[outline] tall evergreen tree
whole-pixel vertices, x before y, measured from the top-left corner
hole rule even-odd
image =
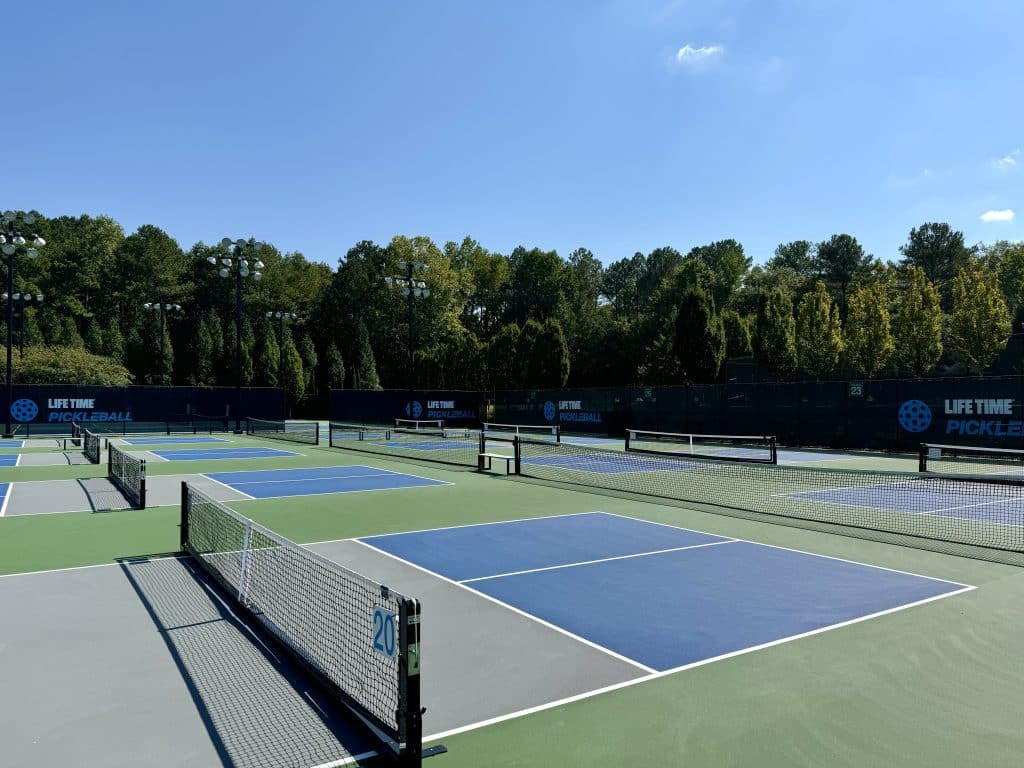
[[[304,392],[314,392],[316,388],[316,372],[319,361],[314,343],[309,333],[304,331],[300,336],[296,346],[302,360],[302,364],[305,377]]]
[[[1010,314],[999,287],[998,275],[992,270],[982,268],[978,265],[969,265],[959,271],[952,284],[953,311],[949,321],[949,341],[951,349],[957,357],[970,371],[979,373],[985,370],[1006,346],[1011,332]]]
[[[487,370],[490,386],[500,389],[514,389],[523,385],[523,376],[522,369],[519,364],[521,329],[514,323],[508,323],[500,328],[495,334],[488,345],[485,355]]]
[[[104,354],[104,339],[101,326],[95,317],[90,317],[86,323],[85,333],[84,337],[85,347],[90,353],[97,354]]]
[[[844,336],[847,363],[856,373],[870,378],[883,369],[890,361],[895,350],[891,327],[888,299],[885,288],[881,283],[876,282],[857,288],[849,297],[849,311]]]
[[[213,384],[214,375],[214,347],[207,315],[201,318],[192,341],[192,370],[190,376],[192,383],[201,386]]]
[[[355,350],[355,359],[352,371],[354,389],[375,390],[381,388],[377,373],[375,357],[369,340],[369,336],[365,324],[358,322],[357,327]]]
[[[327,371],[327,382],[329,389],[340,389],[344,387],[346,370],[342,356],[336,344],[332,341],[328,346],[325,360]]]
[[[818,280],[814,289],[803,297],[799,306],[796,325],[797,361],[800,366],[818,378],[826,377],[836,368],[842,348],[842,332],[839,317],[838,306],[834,305],[823,282]]]
[[[114,321],[109,324],[105,331],[103,341],[103,354],[111,358],[120,363],[123,363],[125,356],[125,340],[118,322]]]
[[[943,308],[948,311],[951,306],[951,285],[956,274],[969,263],[973,255],[973,249],[966,246],[963,233],[952,229],[948,223],[928,222],[910,231],[907,242],[899,248],[904,258],[901,263],[904,267],[915,266],[921,267],[927,278],[938,290]]]
[[[305,391],[305,379],[301,357],[293,341],[289,337],[285,342],[283,350],[283,367],[280,373],[281,383],[286,392],[288,400],[291,404],[297,403],[302,397]]]
[[[769,371],[779,376],[785,376],[791,373],[796,366],[795,325],[792,302],[788,296],[779,290],[775,290],[760,298],[754,338],[754,354],[759,364]]]
[[[731,358],[748,356],[752,354],[752,345],[751,330],[749,318],[741,315],[734,310],[725,310],[720,316],[722,320],[726,341],[726,355]]]
[[[899,293],[894,324],[895,358],[900,366],[916,377],[920,377],[933,369],[942,355],[942,314],[938,292],[920,267],[912,266],[906,270],[906,283]]]
[[[254,382],[256,386],[277,387],[281,381],[279,373],[279,367],[282,360],[282,352],[276,337],[276,330],[272,322],[262,321],[259,326],[258,336],[254,352]]]
[[[713,300],[700,288],[692,288],[683,295],[676,319],[674,348],[684,374],[688,380],[699,383],[711,383],[717,378],[726,348],[724,328],[721,319],[715,312]]]

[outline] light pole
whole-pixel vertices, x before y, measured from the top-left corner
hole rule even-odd
[[[276,319],[278,322],[279,364],[278,375],[278,381],[284,389],[283,375],[284,363],[284,322],[286,319],[293,320],[297,319],[297,314],[293,312],[277,311],[268,311],[265,316],[271,320]]]
[[[235,321],[236,329],[235,352],[236,384],[235,409],[236,433],[241,433],[241,386],[242,286],[243,278],[250,277],[258,282],[263,276],[259,270],[264,267],[263,262],[254,257],[264,245],[250,237],[248,240],[239,239],[233,241],[229,238],[223,238],[220,243],[227,255],[221,257],[209,256],[207,260],[210,264],[218,268],[218,274],[223,278],[235,278]]]
[[[165,362],[165,332],[166,314],[172,311],[176,312],[181,310],[181,306],[177,304],[157,302],[158,303],[147,302],[142,305],[145,309],[159,312],[160,322],[160,383],[165,386],[169,383],[166,379],[164,366]]]
[[[38,256],[37,248],[45,246],[45,240],[37,234],[32,234],[30,246],[19,229],[20,225],[31,226],[37,221],[32,213],[17,213],[9,210],[0,215],[0,249],[7,258],[7,296],[14,296],[14,257],[19,247],[24,247],[26,256],[32,260]],[[10,408],[13,401],[13,386],[12,361],[14,304],[9,300],[7,304],[6,363],[6,378],[7,398],[5,439],[13,436]]]
[[[416,298],[428,298],[432,292],[426,287],[426,282],[416,277],[415,272],[417,270],[424,272],[430,267],[425,263],[409,261],[399,261],[399,268],[407,271],[404,276],[385,278],[385,284],[402,287],[402,294],[406,297],[408,310],[409,348],[410,383],[410,398],[414,395],[416,384],[414,334],[414,302]]]
[[[25,312],[27,307],[42,304],[44,300],[44,295],[40,294],[22,293],[14,292],[12,301],[10,295],[5,292],[0,296],[5,302],[12,303],[19,308],[20,331],[19,336],[19,351],[22,356],[24,352],[25,322]]]

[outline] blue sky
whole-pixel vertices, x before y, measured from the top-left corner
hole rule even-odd
[[[196,241],[251,235],[332,265],[356,241],[424,233],[440,243],[470,235],[490,249],[506,253],[518,244],[568,251],[585,245],[606,263],[666,244],[681,250],[725,237],[736,237],[759,263],[781,242],[850,232],[877,256],[895,260],[910,228],[925,221],[948,221],[972,242],[1024,238],[1024,69],[1019,48],[1024,6],[1019,0],[901,2],[808,0],[607,0],[603,2],[307,2],[36,2],[8,6],[4,12],[3,54],[6,94],[0,133],[4,153],[0,207],[36,208],[46,214],[109,214],[131,231],[145,222],[162,226],[186,248]]]

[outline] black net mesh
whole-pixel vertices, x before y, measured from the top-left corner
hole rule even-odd
[[[83,453],[91,463],[99,464],[101,451],[100,436],[91,431],[87,428],[83,430]]]
[[[319,426],[317,422],[279,421],[247,418],[247,434],[258,437],[274,439],[297,443],[319,445]]]
[[[848,529],[882,532],[914,539],[1017,553],[1024,552],[1024,478],[984,475],[938,475],[907,472],[883,472],[783,466],[740,462],[724,462],[701,458],[631,453],[540,441],[520,440],[518,444],[520,475],[593,489],[643,495],[827,524]]]
[[[1024,478],[1024,450],[932,444],[922,444],[920,448],[920,471],[925,472],[933,472],[951,474],[977,474]]]
[[[718,460],[735,460],[751,462],[776,463],[775,438],[770,436],[750,436],[695,434],[658,432],[638,430],[627,430],[625,447],[627,451],[665,455],[700,457]]]
[[[413,459],[476,468],[481,444],[480,431],[455,428],[431,428],[412,430],[331,422],[329,426],[329,445],[333,447],[399,458]]]
[[[146,464],[144,460],[135,457],[108,442],[108,477],[136,508],[144,509],[146,505]]]
[[[304,548],[246,518],[188,485],[183,492],[183,548],[284,646],[396,751],[408,747],[410,717],[418,718],[418,695],[409,696],[410,663],[401,661],[405,647],[416,659],[411,675],[418,675],[418,603]],[[385,627],[388,615],[397,626]],[[377,616],[385,617],[377,628]]]

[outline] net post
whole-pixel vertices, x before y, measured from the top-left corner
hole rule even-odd
[[[562,434],[561,425],[559,424],[554,424],[556,443],[561,443],[561,438]]]
[[[630,449],[630,445],[631,437],[630,430],[627,429],[625,432],[625,437],[624,448],[627,453]]]
[[[919,460],[918,465],[918,470],[921,474],[927,472],[927,444],[920,442],[919,447],[918,456]]]
[[[514,454],[514,463],[515,475],[521,475],[521,438],[517,435],[513,438]]]
[[[107,472],[108,478],[112,473],[112,454],[111,445],[108,439],[107,446]]]
[[[770,462],[773,466],[778,464],[777,445],[777,437],[773,435],[768,437],[770,450]]]
[[[181,514],[180,527],[180,549],[183,553],[188,551],[189,531],[189,501],[188,486],[186,481],[181,481]]]
[[[400,765],[409,767],[420,766],[422,757],[422,718],[420,674],[420,605],[416,599],[402,599],[399,614],[400,637],[399,688],[401,697],[399,707],[399,740],[404,741],[405,746],[400,755]]]
[[[144,459],[140,461],[140,474],[139,493],[140,509],[146,509],[146,462]]]
[[[484,471],[484,467],[485,459],[483,454],[486,453],[486,434],[482,428],[479,435],[478,456],[477,467],[478,471]]]
[[[318,420],[315,424],[315,445],[320,445],[320,425]]]

